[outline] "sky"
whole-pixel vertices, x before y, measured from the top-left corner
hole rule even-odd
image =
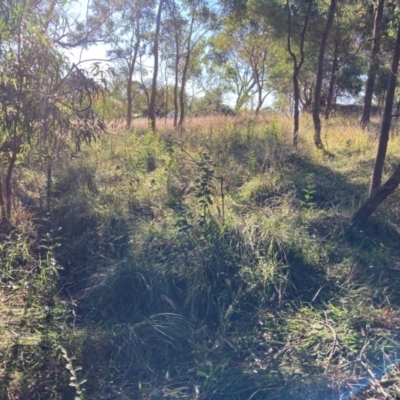
[[[65,54],[69,56],[72,61],[76,63],[80,61],[94,59],[106,59],[106,50],[104,46],[93,46],[86,50],[82,50],[81,48],[76,48],[65,50]],[[77,15],[79,15],[83,19],[85,16],[87,10],[88,0],[79,0],[74,2],[71,10]]]

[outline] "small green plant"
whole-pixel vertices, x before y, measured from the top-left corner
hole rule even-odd
[[[157,167],[157,155],[160,150],[160,143],[158,138],[156,134],[152,129],[150,124],[145,134],[140,138],[141,146],[141,156],[146,172],[153,172]]]
[[[267,136],[269,140],[277,140],[279,136],[279,123],[277,118],[274,118],[268,126],[266,130],[266,136]]]
[[[256,171],[257,161],[256,155],[254,150],[250,150],[247,154],[246,158],[248,167],[251,173],[253,173]]]
[[[202,208],[202,213],[200,217],[199,225],[204,226],[206,222],[206,217],[209,210],[209,205],[213,205],[212,196],[216,186],[213,186],[212,182],[215,178],[214,174],[213,163],[210,157],[207,153],[203,153],[199,156],[201,157],[200,162],[198,162],[198,168],[201,176],[195,180],[196,188],[196,195]]]
[[[195,359],[194,361],[198,369],[197,375],[204,378],[201,387],[204,391],[210,389],[213,382],[217,380],[217,376],[221,369],[222,371],[230,355],[226,355],[217,365],[214,366],[211,361],[206,361],[205,363],[201,363]]]
[[[177,220],[176,224],[175,222],[175,227],[177,228],[180,233],[186,233],[190,232],[193,228],[193,226],[191,223],[193,215],[190,213],[183,213]]]
[[[314,196],[316,192],[316,188],[314,184],[314,174],[312,173],[308,173],[305,180],[305,185],[306,185],[302,190],[304,198],[301,202],[304,206],[308,208],[312,208],[315,204],[314,200]]]
[[[302,189],[302,191],[304,195],[304,200],[302,200],[302,203],[305,207],[312,208],[315,204],[314,200],[313,202],[314,196],[315,192],[316,194],[315,186],[310,185],[305,188]]]
[[[67,352],[65,348],[61,346],[59,346],[60,351],[61,349],[62,356],[66,361],[67,362],[66,367],[70,374],[70,381],[69,386],[71,386],[75,388],[76,393],[75,400],[83,400],[84,398],[84,390],[82,386],[86,381],[86,379],[79,380],[76,372],[82,369],[82,367],[74,367],[73,364],[74,357],[70,357]]]

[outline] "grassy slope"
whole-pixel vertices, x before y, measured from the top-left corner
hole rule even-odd
[[[349,217],[365,199],[377,144],[371,133],[361,131],[355,122],[337,119],[325,126],[325,144],[334,157],[328,158],[313,148],[311,121],[303,119],[299,151],[294,153],[290,145],[290,120],[279,116],[262,120],[206,119],[190,121],[186,130],[178,133],[160,123],[160,133],[146,132],[143,121],[136,121],[137,132],[112,134],[72,160],[59,160],[55,171],[53,209],[50,215],[32,215],[32,211],[18,207],[15,218],[18,229],[0,241],[2,287],[1,291],[0,330],[4,338],[0,346],[0,399],[83,398],[80,389],[85,388],[85,398],[156,399],[331,399],[355,397],[398,398],[400,370],[396,367],[400,318],[400,231],[399,196],[395,193],[365,227],[352,227]],[[18,171],[26,192],[38,202],[42,178],[39,167]],[[398,160],[399,138],[392,139],[385,171],[388,175]]]

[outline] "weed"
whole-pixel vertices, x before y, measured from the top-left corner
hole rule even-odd
[[[75,400],[83,400],[84,398],[84,390],[82,386],[87,380],[85,379],[79,380],[77,373],[78,371],[82,370],[82,367],[74,367],[73,363],[74,357],[70,357],[67,352],[66,349],[61,346],[59,348],[62,354],[62,356],[65,360],[67,362],[66,367],[70,374],[70,381],[69,386],[71,386],[75,388],[76,395]]]

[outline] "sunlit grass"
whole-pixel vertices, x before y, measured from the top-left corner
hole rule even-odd
[[[20,236],[12,236],[3,251],[11,262],[0,264],[9,274],[2,289],[16,303],[3,305],[0,325],[9,341],[13,337],[12,329],[23,342],[7,342],[8,356],[3,359],[16,395],[25,389],[23,364],[12,360],[11,346],[18,344],[29,355],[29,362],[38,377],[47,357],[62,377],[36,393],[75,393],[64,388],[71,376],[60,357],[60,344],[82,369],[77,373],[89,395],[98,398],[119,392],[122,398],[148,398],[153,394],[189,399],[237,399],[292,398],[293,391],[304,394],[304,399],[336,398],[370,375],[366,368],[378,373],[382,349],[390,356],[395,352],[391,330],[400,317],[396,307],[400,301],[397,261],[399,254],[397,193],[377,214],[364,231],[352,227],[349,219],[365,199],[377,144],[375,131],[359,129],[358,121],[336,117],[323,123],[323,142],[330,155],[314,148],[312,118],[302,115],[298,150],[291,147],[292,121],[285,115],[273,114],[254,119],[246,117],[219,117],[189,118],[183,129],[174,130],[170,120],[159,120],[157,133],[149,131],[146,119],[136,119],[128,132],[121,121],[109,123],[110,133],[73,159],[59,160],[54,175],[52,212],[37,219],[51,234],[41,257],[55,252],[60,276],[53,274],[47,264],[40,264],[32,228],[22,211],[17,211],[24,227],[19,228],[33,239],[29,244]],[[391,137],[385,175],[397,163],[398,136]],[[26,184],[35,189],[33,182],[46,182],[26,172]],[[31,349],[41,346],[42,351],[33,357]],[[29,190],[33,197],[40,190]],[[18,265],[32,266],[22,270]]]

